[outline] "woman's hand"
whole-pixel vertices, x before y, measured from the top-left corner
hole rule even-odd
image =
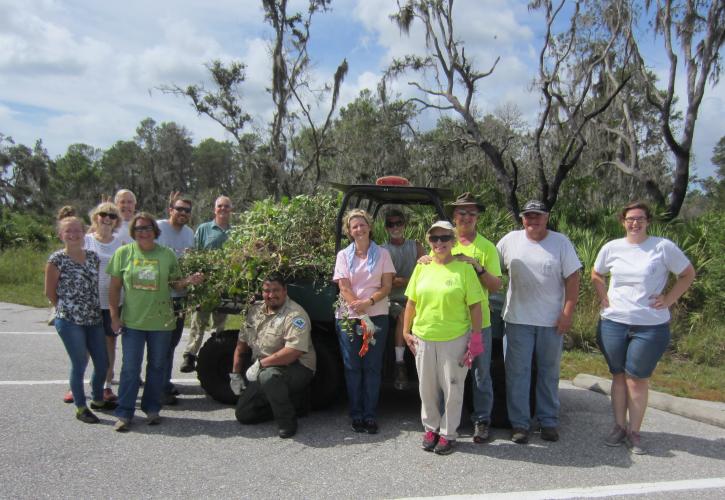
[[[403,337],[406,344],[410,350],[413,355],[415,356],[417,352],[418,340],[416,336],[409,332],[403,332]]]
[[[357,299],[348,304],[351,310],[352,309],[356,314],[360,314],[364,312],[369,307],[372,305],[369,299]]]
[[[610,306],[608,298],[609,297],[605,295],[604,297],[600,299],[600,308],[603,309],[609,308]]]
[[[427,265],[428,264],[432,262],[432,257],[428,255],[423,255],[417,260],[417,264]]]
[[[120,319],[112,319],[111,322],[111,328],[113,333],[117,336],[121,334],[122,332],[123,324]]]
[[[667,309],[673,304],[667,302],[668,301],[665,294],[661,294],[650,298],[654,300],[650,304],[651,307],[658,310]]]

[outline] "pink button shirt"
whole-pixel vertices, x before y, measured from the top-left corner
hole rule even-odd
[[[386,273],[396,273],[390,254],[386,249],[379,247],[378,259],[371,274],[367,268],[367,258],[362,260],[356,257],[352,258],[352,267],[348,267],[343,251],[338,252],[332,281],[336,282],[346,277],[350,282],[353,293],[361,300],[368,299],[382,286],[382,275]],[[387,315],[389,308],[388,297],[367,308],[365,312],[370,316]],[[349,317],[358,319],[358,315],[350,311]],[[336,318],[341,318],[342,314],[338,308],[336,312]]]

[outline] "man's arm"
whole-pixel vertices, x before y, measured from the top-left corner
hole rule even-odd
[[[269,356],[266,357],[259,360],[262,368],[265,368],[273,366],[286,366],[292,364],[304,354],[303,351],[288,347],[283,347],[283,348]]]
[[[580,283],[580,274],[578,269],[565,278],[565,300],[564,307],[557,321],[557,332],[561,335],[568,332],[572,324],[574,311],[577,303]]]
[[[234,352],[233,361],[232,373],[241,374],[244,368],[243,364],[244,354],[249,351],[249,347],[247,343],[242,341],[238,341]]]

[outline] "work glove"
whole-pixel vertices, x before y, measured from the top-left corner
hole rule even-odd
[[[261,369],[261,365],[259,360],[256,360],[248,369],[246,372],[246,377],[249,382],[253,382],[257,380],[259,373]]]
[[[233,393],[238,396],[246,387],[241,373],[229,373],[230,383],[230,387]]]
[[[461,364],[469,368],[471,368],[474,359],[478,356],[484,353],[484,347],[482,333],[480,331],[472,333],[467,346],[467,350],[462,359]]]

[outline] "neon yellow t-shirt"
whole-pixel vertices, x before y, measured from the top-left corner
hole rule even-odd
[[[470,306],[483,300],[482,288],[472,265],[454,260],[445,265],[434,263],[416,266],[404,294],[415,303],[416,309],[412,330],[415,335],[426,341],[449,341],[465,334],[471,329]]]
[[[494,244],[479,234],[477,234],[475,239],[471,244],[464,246],[458,241],[452,250],[452,254],[457,255],[461,254],[475,259],[492,275],[500,278],[502,275],[499,256]],[[482,328],[486,328],[491,326],[489,301],[488,300],[489,293],[487,289],[481,285],[483,293],[483,298],[481,303],[483,320],[482,324]]]

